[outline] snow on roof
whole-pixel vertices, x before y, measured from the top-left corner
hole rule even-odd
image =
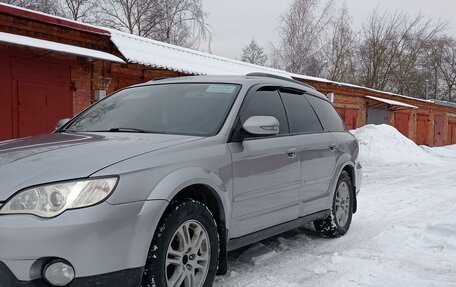
[[[418,109],[418,107],[404,103],[395,100],[391,100],[377,97],[371,96],[364,96],[367,98],[372,99],[379,102],[385,103],[389,105],[399,106],[404,107],[416,109]]]
[[[268,73],[291,78],[290,74],[284,71],[256,65],[244,62],[222,57],[194,50],[149,39],[133,35],[123,32],[117,30],[109,29],[111,33],[111,40],[126,59],[130,62],[142,64],[155,67],[189,74],[208,75],[245,75],[249,73],[257,72]]]
[[[124,61],[120,58],[111,54],[96,50],[89,49],[55,42],[44,40],[23,36],[8,33],[0,32],[0,42],[4,42],[14,44],[22,45],[31,47],[45,49],[65,53],[82,56],[99,59],[106,60],[114,62],[124,63]]]
[[[443,100],[434,99],[430,99],[430,101],[436,104],[452,107],[456,107],[456,102],[451,102]]]
[[[433,101],[417,98],[403,95],[370,88],[353,84],[346,83],[334,81],[322,78],[303,75],[291,73],[291,77],[295,78],[312,81],[333,84],[339,86],[351,88],[360,89],[371,92],[388,95],[396,97],[404,98],[412,100],[424,102],[429,103],[434,103]]]

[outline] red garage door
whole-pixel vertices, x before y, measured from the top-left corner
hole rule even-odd
[[[357,125],[358,109],[350,108],[336,108],[337,111],[341,117],[343,119],[346,126],[349,130],[354,129],[355,129],[358,127]]]
[[[448,144],[456,144],[456,121],[455,122],[451,122],[449,123],[448,132],[449,130],[448,137]]]
[[[72,101],[70,89],[70,66],[51,63],[44,61],[27,59],[8,56],[0,56],[1,65],[0,66],[0,140],[41,134],[53,131],[56,123],[59,119],[72,116]],[[2,64],[7,62],[7,66]]]
[[[434,146],[443,146],[444,144],[444,116],[442,115],[435,115],[434,120]]]
[[[10,57],[0,55],[0,118],[0,140],[9,139],[13,138],[12,121],[12,106],[11,89],[12,85],[11,78],[11,61]]]
[[[396,113],[394,114],[395,118],[395,122],[394,125],[398,131],[402,133],[404,136],[408,137],[409,133],[409,121],[410,115],[406,113]]]
[[[418,114],[417,117],[417,121],[416,140],[416,144],[421,145],[429,145],[428,139],[429,123],[429,117],[428,115]]]

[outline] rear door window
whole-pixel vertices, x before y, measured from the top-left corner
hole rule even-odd
[[[281,88],[280,92],[288,117],[290,128],[290,133],[313,133],[322,132],[323,128],[318,118],[306,97],[303,92],[296,91],[292,90],[282,90]]]

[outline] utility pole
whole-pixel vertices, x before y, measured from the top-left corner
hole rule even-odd
[[[427,78],[425,81],[425,99],[428,100],[429,98],[429,81]]]

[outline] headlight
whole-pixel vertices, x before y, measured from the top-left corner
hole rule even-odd
[[[111,178],[91,179],[50,184],[27,189],[20,192],[8,201],[0,210],[0,214],[31,214],[47,218],[54,217],[69,209],[81,208],[93,205],[102,201],[108,197],[114,189],[118,179],[115,177]]]

